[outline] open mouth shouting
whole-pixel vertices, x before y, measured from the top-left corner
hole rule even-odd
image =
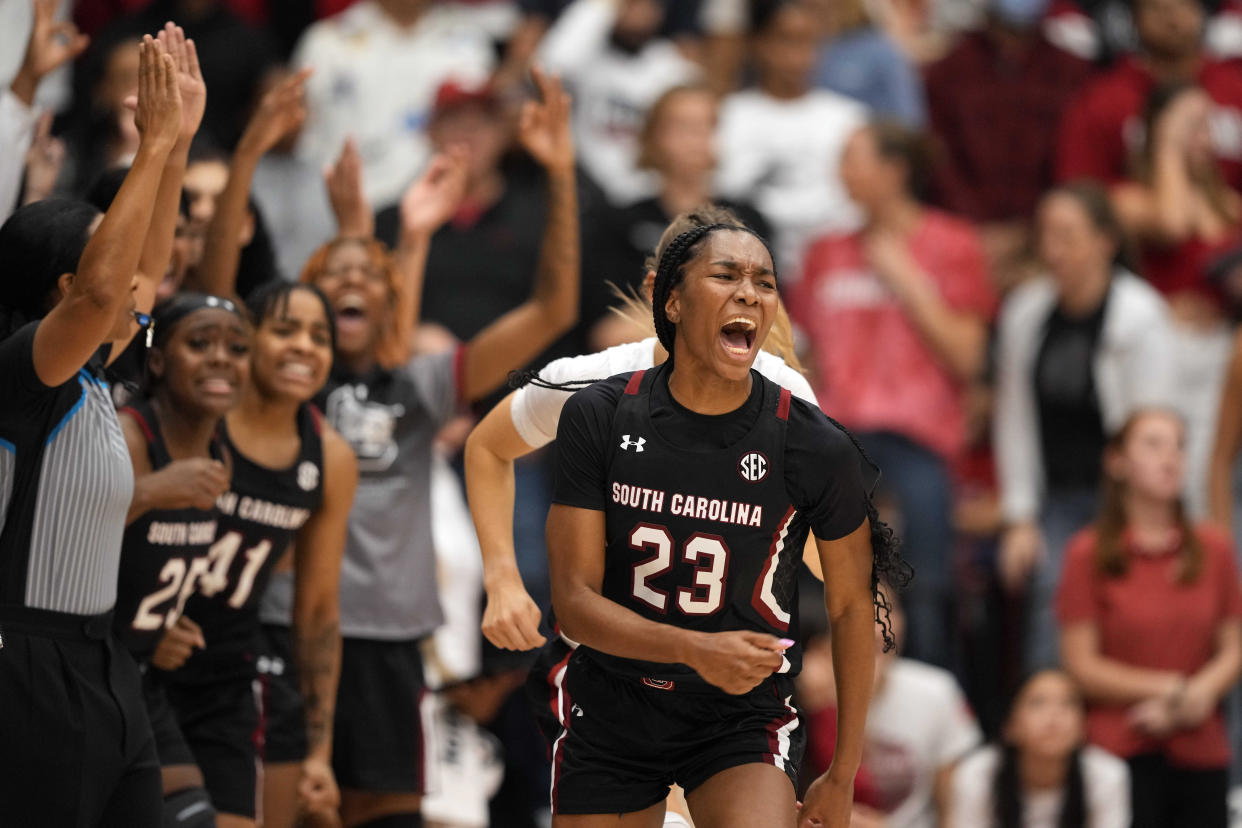
[[[735,316],[722,326],[720,332],[720,340],[722,347],[727,355],[739,361],[745,361],[750,357],[756,338],[758,327],[756,321],[751,318],[742,316]]]
[[[338,336],[349,339],[359,336],[365,336],[369,323],[367,311],[367,304],[364,296],[357,292],[350,291],[339,296],[334,304],[334,310],[337,320]]]

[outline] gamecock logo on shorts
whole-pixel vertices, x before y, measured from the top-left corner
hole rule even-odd
[[[741,477],[750,482],[759,482],[767,476],[769,464],[767,458],[761,452],[753,451],[743,456],[739,462],[738,470]]]

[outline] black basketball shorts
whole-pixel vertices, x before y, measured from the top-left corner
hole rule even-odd
[[[257,663],[261,690],[260,701],[262,728],[260,751],[263,761],[270,764],[299,763],[306,758],[308,751],[305,711],[292,646],[291,631],[288,627],[264,624],[262,628]]]
[[[257,681],[253,675],[236,673],[213,680],[200,679],[192,682],[168,681],[165,688],[168,699],[176,713],[184,737],[204,778],[204,785],[217,812],[251,818],[256,815],[257,787],[257,757],[256,742],[259,735],[259,716],[257,698]]]
[[[391,641],[344,638],[333,738],[333,768],[339,787],[369,792],[421,794],[424,790],[426,749],[421,704],[424,691],[423,666],[419,640]]]
[[[791,702],[792,680],[784,675],[773,676],[745,695],[733,696],[699,685],[663,683],[623,675],[602,668],[580,649],[570,657],[558,691],[557,714],[562,726],[552,750],[552,808],[556,814],[628,813],[645,809],[665,800],[674,782],[690,793],[720,771],[754,762],[773,765],[786,773],[795,787],[806,736]]]
[[[559,689],[573,649],[559,634],[551,637],[539,651],[528,675],[525,685],[525,690],[535,721],[546,741],[550,757],[551,748],[561,730],[561,724],[556,713]]]

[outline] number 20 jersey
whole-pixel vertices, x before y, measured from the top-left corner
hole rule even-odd
[[[174,510],[152,510],[144,513],[127,526],[123,538],[116,604],[114,610],[114,628],[118,637],[134,657],[141,662],[149,658],[167,628],[173,626],[196,589],[208,563],[207,553],[215,539],[217,530],[217,513],[215,509],[203,510],[188,507]],[[121,410],[137,423],[145,436],[151,469],[156,473],[173,462],[161,434],[157,416],[149,400],[137,399]],[[214,440],[210,450],[214,459],[223,460],[227,456],[220,441]]]
[[[749,630],[796,639],[796,575],[809,528],[786,492],[784,457],[791,393],[752,371],[753,381],[764,383],[762,407],[747,435],[726,449],[692,450],[672,445],[654,429],[650,415],[650,390],[660,369],[633,373],[619,401],[613,427],[612,454],[607,476],[606,506],[607,546],[602,595],[654,621],[705,632]],[[620,659],[590,650],[590,656],[608,668],[656,682],[704,683],[688,666]],[[787,649],[780,672],[796,674],[800,666],[800,648]]]

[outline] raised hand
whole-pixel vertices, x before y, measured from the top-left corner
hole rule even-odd
[[[371,238],[374,234],[374,215],[364,193],[362,171],[362,160],[353,136],[346,138],[340,154],[334,163],[325,169],[324,176],[332,209],[337,221],[339,235],[343,237],[360,238]]]
[[[238,150],[261,155],[271,150],[286,136],[298,129],[305,120],[307,113],[304,96],[305,83],[311,72],[311,68],[305,68],[280,80],[264,94],[239,143]]]
[[[518,126],[518,138],[524,149],[544,167],[551,171],[572,171],[574,163],[574,148],[570,124],[571,98],[563,89],[558,77],[545,74],[539,67],[532,67],[532,76],[540,95],[540,101],[528,101],[523,105]]]
[[[39,119],[34,137],[25,159],[25,203],[31,203],[45,198],[51,194],[59,175],[65,154],[65,146],[61,140],[51,135],[52,114],[46,111]]]
[[[146,34],[140,46],[139,86],[135,107],[134,122],[140,136],[140,143],[167,152],[177,141],[181,127],[182,106],[175,62],[160,42]]]
[[[182,113],[180,141],[187,146],[197,132],[204,113],[207,93],[193,40],[186,38],[183,29],[169,21],[158,34],[158,40],[173,59],[176,65],[178,84],[182,102]]]
[[[466,170],[465,151],[459,146],[451,146],[433,158],[421,176],[411,184],[404,194],[400,204],[402,231],[407,234],[432,234],[451,217],[460,205],[466,190]]]
[[[28,105],[32,103],[37,84],[46,75],[63,64],[74,59],[86,49],[90,39],[80,32],[71,21],[55,21],[57,0],[33,0],[33,24],[24,59],[12,86],[13,91]]]

